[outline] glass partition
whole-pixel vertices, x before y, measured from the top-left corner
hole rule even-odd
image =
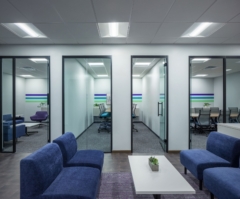
[[[111,152],[112,113],[111,106],[111,57],[64,57],[64,83],[63,87],[64,91],[63,101],[64,109],[63,120],[64,118],[64,132],[72,132],[76,137],[78,145],[78,149],[94,149],[101,150],[105,152]]]
[[[226,122],[229,123],[239,123],[240,121],[240,91],[239,87],[240,83],[240,58],[227,58],[226,61]]]
[[[208,134],[212,131],[217,131],[217,123],[223,122],[223,58],[199,57],[191,57],[190,62],[190,99],[190,113],[189,120],[190,144],[190,148],[199,148],[206,149],[206,143]]]

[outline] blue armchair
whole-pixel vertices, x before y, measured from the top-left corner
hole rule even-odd
[[[12,125],[8,124],[10,123],[4,122],[3,124],[4,140],[4,141],[8,141],[13,140],[13,130]],[[18,138],[24,135],[25,135],[25,125],[23,124],[20,124],[16,125],[16,138]]]
[[[2,118],[5,123],[9,123],[11,126],[13,122],[13,118],[11,114],[5,114],[5,116],[4,114]],[[15,118],[16,124],[23,123],[24,121],[24,117],[17,117],[19,118]]]
[[[199,149],[184,150],[180,152],[180,160],[181,164],[185,167],[185,175],[188,169],[199,181],[199,189],[202,190],[203,172],[205,169],[217,167],[238,167],[239,165],[238,159],[240,154],[240,139],[235,138],[227,135],[216,132],[211,132],[208,137],[206,149],[207,150]]]
[[[68,132],[57,138],[52,142],[58,144],[61,150],[63,158],[63,166],[66,167],[80,166],[93,167],[98,169],[102,172],[102,168],[104,159],[104,154],[102,151],[96,150],[81,150],[77,151],[77,143],[75,137],[73,133]]]
[[[20,165],[20,198],[23,199],[95,199],[97,195],[100,182],[100,173],[99,169],[87,167],[71,167],[63,168],[63,160],[61,152],[57,144],[49,143],[43,147],[27,157],[21,160]]]

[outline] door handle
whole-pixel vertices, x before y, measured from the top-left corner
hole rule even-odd
[[[158,116],[162,115],[161,116],[163,115],[163,103],[161,102],[160,104],[158,101]],[[159,113],[159,106],[161,103],[161,113]]]

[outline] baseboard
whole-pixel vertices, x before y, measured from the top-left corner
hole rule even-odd
[[[131,150],[113,150],[112,153],[131,153]]]
[[[181,150],[168,150],[168,153],[180,153]]]

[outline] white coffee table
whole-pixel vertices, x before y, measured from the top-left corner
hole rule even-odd
[[[152,171],[148,163],[148,158],[151,156],[128,156],[129,161],[132,175],[134,183],[135,189],[136,194],[152,194],[155,199],[160,199],[162,194],[195,194],[195,190],[192,187],[182,176],[168,160],[165,156],[153,156],[158,159],[159,163],[159,171]]]
[[[29,136],[28,131],[28,128],[30,128],[40,125],[40,123],[20,123],[25,125],[25,134]],[[34,132],[38,133],[38,131],[33,131],[29,132],[30,133],[34,133]]]

